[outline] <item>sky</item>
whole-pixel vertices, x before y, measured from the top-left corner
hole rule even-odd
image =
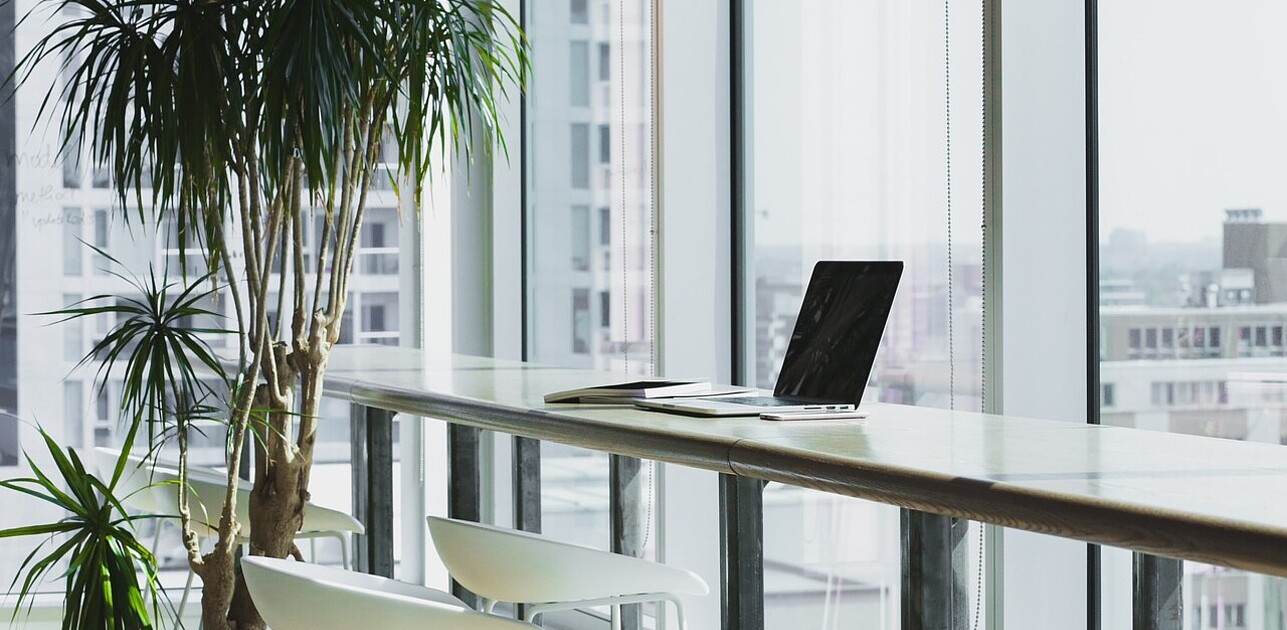
[[[1145,231],[1150,241],[1192,241],[1219,235],[1225,208],[1262,207],[1267,220],[1287,221],[1287,64],[1287,39],[1281,36],[1282,25],[1287,24],[1287,4],[1279,0],[1120,0],[1099,4],[1099,134],[1101,227],[1103,237],[1120,228]]]
[[[751,41],[754,195],[757,213],[757,241],[764,245],[798,243],[806,216],[834,228],[852,217],[863,224],[839,232],[852,241],[925,240],[924,221],[940,221],[944,199],[942,167],[942,13],[917,3],[816,0],[808,2],[755,2]],[[1279,34],[1287,19],[1287,3],[1280,0],[1117,0],[1099,5],[1099,132],[1101,236],[1106,239],[1115,229],[1143,230],[1150,241],[1192,242],[1220,236],[1225,209],[1258,207],[1270,221],[1287,221],[1287,64],[1287,39]],[[953,2],[954,204],[965,218],[979,213],[977,125],[980,71],[977,17],[969,0]],[[871,222],[872,213],[853,210],[882,206],[911,219],[908,225]],[[873,99],[883,85],[890,99],[886,108]],[[838,154],[829,148],[839,145],[861,148]]]

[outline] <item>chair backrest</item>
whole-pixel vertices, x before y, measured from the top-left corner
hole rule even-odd
[[[435,548],[452,577],[474,593],[493,600],[519,603],[566,602],[647,593],[706,595],[710,591],[704,580],[691,571],[609,552],[556,541],[529,533],[461,520],[430,516],[428,522]]]
[[[436,629],[467,630],[532,630],[536,626],[471,611],[457,600],[437,601],[410,595],[411,589],[421,589],[412,585],[389,584],[393,580],[369,579],[373,577],[332,568],[291,561],[258,557],[243,557],[242,568],[251,596],[260,614],[273,630],[350,630],[354,628],[380,628],[384,630],[425,630]]]
[[[163,513],[156,501],[154,492],[147,488],[154,480],[151,467],[141,458],[128,454],[126,464],[115,490],[116,497],[128,508],[145,513]],[[93,461],[99,477],[105,483],[109,483],[120,455],[119,450],[102,447],[96,447],[93,454]]]
[[[190,512],[194,530],[200,536],[213,535],[217,529],[226,493],[225,481],[211,479],[208,474],[188,478]],[[305,509],[301,532],[349,532],[364,533],[364,526],[351,516],[341,511],[310,504]],[[160,514],[178,514],[178,473],[170,469],[158,467],[151,471],[152,479],[155,484],[152,489],[153,499]],[[241,536],[249,537],[249,513],[250,489],[243,484],[237,495],[235,516],[241,525]]]

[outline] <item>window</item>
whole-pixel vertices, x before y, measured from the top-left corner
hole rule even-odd
[[[600,42],[597,47],[598,53],[598,79],[605,82],[611,80],[611,46],[606,42]]]
[[[111,170],[107,167],[95,167],[93,170],[92,182],[93,188],[100,189],[105,189],[110,187],[111,183]]]
[[[84,320],[77,319],[65,322],[59,325],[62,329],[64,337],[64,346],[63,359],[73,364],[80,361],[84,356],[86,351],[84,340]],[[67,307],[77,303],[82,297],[78,294],[67,293],[62,295],[63,306]]]
[[[611,294],[607,291],[601,291],[599,294],[599,315],[600,327],[606,328],[610,326],[611,308]]]
[[[362,235],[363,247],[378,248],[385,247],[385,224],[381,223],[371,223],[363,227]]]
[[[1141,347],[1141,330],[1137,328],[1131,328],[1129,331],[1129,347],[1133,350],[1139,350]]]
[[[84,426],[84,412],[83,385],[81,381],[75,380],[68,380],[63,383],[64,442],[69,446],[78,447],[83,446]]]
[[[78,208],[64,208],[62,212],[62,235],[63,273],[67,276],[80,276],[83,272],[83,247],[81,226],[82,220],[82,214]]]
[[[62,157],[63,187],[67,189],[80,189],[83,177],[83,172],[81,164],[81,155],[79,139],[74,136],[63,151]]]
[[[579,354],[586,354],[590,352],[590,323],[589,290],[577,288],[573,290],[572,309],[572,352]]]
[[[94,232],[93,245],[104,251],[110,251],[110,219],[108,210],[100,208],[93,211],[94,222],[93,227]],[[93,259],[94,275],[108,275],[110,261],[100,254],[95,254]]]
[[[365,306],[363,332],[384,332],[387,328],[385,318],[386,310],[384,304],[373,304]]]
[[[590,264],[590,241],[589,208],[585,206],[573,206],[571,214],[571,251],[572,269],[579,271],[588,271]]]
[[[611,164],[611,127],[606,124],[600,124],[598,130],[598,151],[600,164]]]
[[[590,103],[590,93],[589,82],[590,78],[589,57],[589,43],[582,41],[575,41],[570,43],[568,81],[569,87],[569,104],[574,107],[588,107]]]
[[[572,24],[588,24],[588,0],[570,0],[570,20]]]
[[[1104,407],[1113,407],[1115,404],[1115,389],[1113,383],[1104,383],[1101,387],[1101,400]]]
[[[626,146],[614,146],[606,161],[601,158],[598,129],[623,117],[651,129],[653,122],[651,83],[653,4],[650,0],[570,1],[571,27],[548,18],[551,7],[544,2],[525,2],[532,69],[526,91],[525,166],[527,239],[525,349],[529,360],[554,365],[589,368],[644,375],[652,372],[654,354],[650,303],[654,297],[651,228],[653,220],[652,146],[627,139]],[[600,548],[609,547],[611,526],[608,511],[608,456],[542,441],[542,531],[554,537]],[[622,181],[613,172],[644,172],[647,177]],[[655,529],[644,554],[655,553]],[[603,319],[604,302],[611,304],[611,320]]]
[[[952,0],[951,13],[974,21],[953,25],[950,45],[945,44],[942,2],[930,8],[889,0],[856,3],[851,0],[748,0],[745,4],[746,171],[742,219],[747,223],[744,336],[748,383],[773,388],[813,264],[822,259],[902,259],[907,264],[863,400],[979,411],[982,405],[982,359],[976,342],[983,323],[982,302],[982,115],[981,2]],[[884,506],[772,484],[765,491],[765,628],[822,628],[848,616],[864,618],[863,627],[899,628],[899,511]],[[839,603],[860,599],[892,614],[873,616],[844,612]],[[835,578],[860,572],[872,577],[852,581]]]
[[[573,123],[571,127],[571,166],[570,170],[571,184],[572,189],[588,189],[590,185],[590,158],[589,154],[590,150],[589,125],[582,123]]]
[[[1157,348],[1157,329],[1153,328],[1148,328],[1145,332],[1145,345],[1146,349],[1152,350]]]
[[[1240,380],[1230,387],[1228,374],[1287,370],[1282,348],[1287,296],[1275,276],[1287,223],[1287,189],[1276,174],[1287,168],[1287,157],[1280,149],[1287,140],[1287,127],[1262,78],[1280,71],[1287,43],[1274,35],[1274,25],[1287,18],[1287,6],[1271,0],[1252,0],[1207,6],[1190,3],[1153,4],[1101,2],[1098,6],[1098,125],[1100,281],[1129,277],[1142,298],[1130,315],[1164,326],[1193,326],[1193,352],[1162,356],[1146,365],[1126,365],[1110,351],[1100,365],[1101,383],[1115,383],[1123,397],[1148,383],[1174,384],[1172,396],[1154,389],[1147,404],[1117,405],[1103,416],[1105,423],[1277,444],[1282,440],[1279,423],[1258,420],[1266,415],[1276,418],[1287,409],[1280,385]],[[1285,583],[1278,579],[1186,561],[1183,571],[1184,600],[1200,604],[1203,628],[1276,627],[1287,601],[1277,596]],[[1240,621],[1238,608],[1255,592],[1264,605],[1252,605]],[[1203,76],[1200,96],[1179,76]],[[1105,304],[1099,309],[1102,322],[1118,315]],[[1207,40],[1200,53],[1190,45],[1194,35]],[[1175,125],[1185,128],[1185,141],[1176,143]],[[1129,575],[1118,575],[1103,583],[1129,581]]]

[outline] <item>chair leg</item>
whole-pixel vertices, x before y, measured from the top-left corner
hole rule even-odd
[[[179,606],[178,607],[176,614],[179,619],[182,619],[183,613],[189,598],[189,597],[196,573],[189,567],[188,574]]]
[[[687,630],[687,626],[685,612],[681,600],[676,596],[672,596],[668,597],[664,597],[663,599],[672,603],[677,613],[678,626],[679,630]]]
[[[341,549],[342,565],[345,570],[350,570],[349,549],[349,536],[342,532],[338,532],[337,535],[337,540],[339,541]]]

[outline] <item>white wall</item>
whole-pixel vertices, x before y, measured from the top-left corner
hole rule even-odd
[[[713,378],[725,382],[730,379],[729,216],[729,163],[728,0],[690,0],[659,3],[658,15],[662,31],[658,39],[661,100],[658,117],[662,141],[658,158],[659,216],[658,302],[660,373]],[[715,589],[711,596],[685,602],[691,628],[720,628],[719,577],[718,475],[680,466],[663,466],[660,500],[660,552],[665,562],[696,571]]]
[[[1084,40],[1082,0],[1032,0],[1002,4],[1002,202],[1001,268],[1003,413],[1081,423],[1086,421],[1086,245]],[[1086,627],[1086,544],[1024,532],[1005,531],[1003,552],[1004,620],[1005,627],[1079,630]]]

